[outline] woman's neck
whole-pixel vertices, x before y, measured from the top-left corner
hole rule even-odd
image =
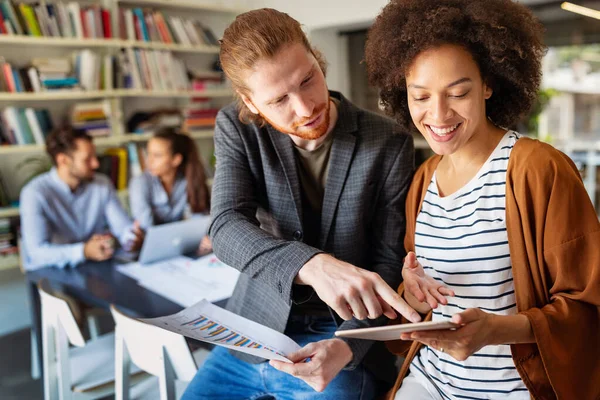
[[[454,153],[444,156],[440,162],[436,171],[436,179],[439,191],[442,196],[446,196],[453,193],[458,190],[469,182],[481,168],[502,138],[506,131],[488,123],[487,126],[473,136],[467,143]]]
[[[159,176],[159,179],[163,187],[168,195],[170,196],[173,190],[177,174],[177,170],[173,171],[173,172]]]

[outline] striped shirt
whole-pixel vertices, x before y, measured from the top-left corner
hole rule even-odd
[[[435,173],[429,186],[416,222],[415,248],[418,259],[428,274],[454,291],[456,296],[448,299],[448,305],[440,305],[433,312],[432,321],[448,320],[455,314],[470,308],[479,308],[486,312],[501,315],[511,315],[517,312],[505,219],[506,174],[510,153],[519,135],[509,130],[473,179],[458,191],[446,197],[439,197]],[[426,381],[438,390],[436,397],[447,399],[530,399],[529,394],[513,362],[509,345],[484,346],[465,361],[460,361],[425,345],[410,365],[410,373],[425,385]]]

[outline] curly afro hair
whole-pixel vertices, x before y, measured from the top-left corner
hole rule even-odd
[[[416,56],[426,50],[445,44],[453,44],[461,46],[471,53],[480,70],[484,82],[493,89],[493,96],[486,101],[486,115],[496,125],[502,127],[513,127],[529,110],[536,100],[541,78],[541,60],[545,52],[543,41],[543,27],[526,7],[509,0],[392,0],[381,12],[368,34],[365,55],[370,83],[380,89],[381,103],[388,114],[394,117],[401,126],[412,131],[416,129],[409,114],[406,84],[406,73]]]

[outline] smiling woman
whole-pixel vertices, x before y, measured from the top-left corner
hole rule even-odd
[[[420,132],[436,154],[417,170],[407,197],[405,247],[407,251],[399,292],[412,307],[434,321],[451,321],[461,326],[453,331],[431,331],[400,335],[410,347],[391,398],[400,399],[507,398],[511,399],[598,398],[600,373],[598,341],[600,320],[600,224],[574,164],[565,155],[551,147],[508,130],[533,105],[540,82],[543,47],[541,26],[524,6],[509,0],[393,0],[377,19],[368,36],[366,58],[370,81],[381,88],[381,102],[401,126]],[[389,348],[398,353],[406,352],[408,346],[397,342]],[[566,363],[561,354],[567,349],[572,362]]]

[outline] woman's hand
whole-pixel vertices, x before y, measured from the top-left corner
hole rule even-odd
[[[496,324],[500,318],[508,318],[484,312],[477,308],[472,308],[458,314],[453,315],[452,321],[462,326],[455,330],[444,330],[424,331],[408,333],[403,333],[400,339],[407,340],[415,340],[435,349],[448,354],[455,359],[462,362],[486,345],[499,344],[497,338],[494,334],[498,331],[496,328]]]
[[[410,304],[410,296],[411,296],[421,303],[427,303],[431,309],[436,309],[439,303],[446,305],[448,302],[445,296],[455,296],[454,291],[447,288],[424,272],[422,265],[418,262],[414,252],[409,252],[405,258],[402,273],[404,282],[405,294],[410,294],[405,297]],[[421,312],[428,311],[420,309]]]

